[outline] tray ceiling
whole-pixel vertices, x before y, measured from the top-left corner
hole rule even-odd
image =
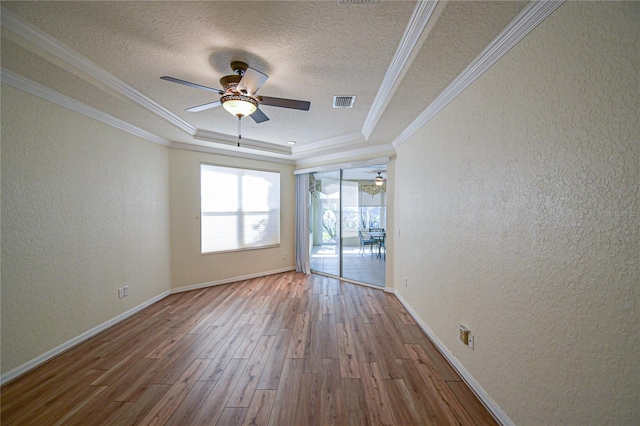
[[[269,158],[276,161],[308,162],[327,156],[393,154],[393,142],[524,9],[527,2],[436,2],[384,1],[356,4],[333,1],[211,1],[185,2],[2,1],[2,57],[3,81],[36,88],[75,105],[81,105],[151,135],[160,143],[174,147]],[[237,147],[238,120],[220,107],[200,112],[185,112],[185,108],[217,100],[217,94],[160,80],[165,75],[220,89],[219,78],[232,73],[229,63],[238,59],[269,75],[259,95],[311,101],[309,112],[266,106],[260,107],[271,119],[259,125],[249,118],[242,119],[242,147]],[[333,108],[333,96],[357,96],[353,108]]]

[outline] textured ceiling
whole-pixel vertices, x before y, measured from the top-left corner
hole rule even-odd
[[[189,2],[123,1],[3,2],[2,68],[167,140],[176,143],[297,160],[325,154],[381,152],[392,150],[391,143],[443,90],[525,6],[527,2],[429,2],[435,6],[425,26],[409,29],[417,2],[384,0],[370,4],[341,4],[336,1],[209,1]],[[261,125],[248,118],[242,119],[242,135],[248,146],[239,150],[232,142],[237,138],[237,120],[221,107],[195,113],[183,109],[219,99],[217,94],[160,80],[160,76],[167,75],[220,89],[219,78],[232,73],[229,63],[239,59],[270,76],[258,94],[311,101],[309,112],[266,106],[260,107],[271,119]],[[384,80],[397,52],[412,35],[417,44],[400,63],[401,69],[391,81]],[[356,95],[354,109],[334,109],[332,105],[333,95]],[[26,28],[26,34],[48,42],[44,47],[14,28]],[[362,131],[370,114],[375,120],[371,132]],[[101,72],[81,69],[86,62]],[[386,96],[376,99],[377,93],[386,87]],[[292,149],[286,142],[293,140],[298,144]],[[158,108],[148,106],[146,99]],[[129,89],[137,95],[127,95]]]

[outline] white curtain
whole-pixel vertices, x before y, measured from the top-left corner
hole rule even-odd
[[[295,233],[296,271],[310,274],[309,251],[309,173],[296,174],[296,192]]]

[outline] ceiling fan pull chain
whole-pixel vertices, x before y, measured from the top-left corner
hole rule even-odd
[[[236,146],[240,147],[241,135],[241,120],[242,116],[239,115],[238,118],[238,145]]]

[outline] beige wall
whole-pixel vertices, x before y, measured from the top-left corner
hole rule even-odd
[[[169,157],[167,148],[148,142],[86,117],[3,84],[2,89],[2,200],[2,311],[2,374],[20,366],[97,326],[165,292],[170,289],[169,204]],[[130,295],[122,300],[117,298],[117,287],[130,286]]]
[[[398,149],[396,172],[396,227],[402,232],[395,242],[395,282],[408,278],[408,284],[395,287],[420,318],[511,419],[518,425],[590,425],[639,423],[640,351],[638,327],[640,220],[639,192],[640,14],[638,3],[596,2],[567,2],[476,82]],[[459,342],[457,324],[467,325],[476,337],[474,352]]]
[[[172,262],[172,288],[180,288],[210,283],[227,282],[236,278],[293,269],[295,265],[294,242],[294,206],[295,180],[293,174],[293,166],[189,151],[171,150],[170,155],[171,230]],[[281,247],[204,255],[200,253],[200,166],[202,162],[225,166],[231,166],[274,171],[280,171],[281,189]]]
[[[293,166],[169,149],[137,138],[112,127],[10,87],[2,85],[2,282],[2,367],[2,375],[30,363],[48,352],[168,291],[194,285],[225,282],[239,278],[292,269],[294,265],[294,189]],[[281,171],[281,247],[208,255],[199,254],[199,162]],[[122,300],[117,298],[117,287],[130,286],[130,295]]]

